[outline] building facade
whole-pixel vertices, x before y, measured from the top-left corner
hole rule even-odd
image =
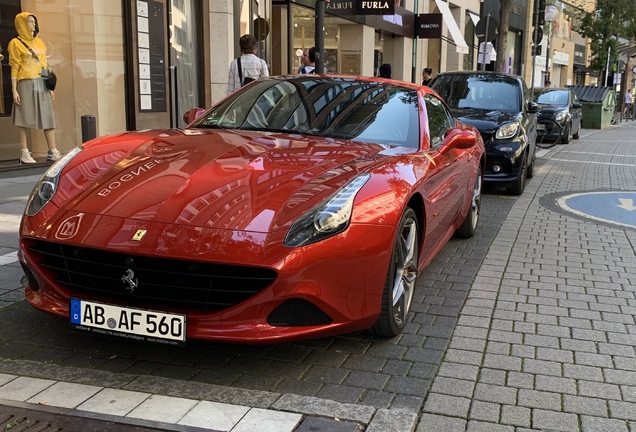
[[[47,46],[47,61],[59,78],[54,104],[57,146],[63,153],[82,143],[92,122],[98,136],[129,130],[185,126],[181,115],[189,108],[209,105],[225,97],[229,63],[240,54],[238,39],[243,34],[252,32],[259,40],[257,54],[267,61],[271,75],[297,73],[303,49],[315,46],[315,0],[0,0],[0,42],[4,55],[0,93],[0,164],[17,164],[20,153],[17,128],[11,124],[12,95],[6,46],[16,34],[13,21],[16,14],[27,11],[39,18],[40,36]],[[478,37],[480,22],[490,15],[491,24],[499,19],[499,0],[391,0],[391,13],[370,15],[358,13],[356,0],[331,0],[326,5],[324,33],[324,63],[326,73],[375,76],[381,63],[391,63],[393,78],[420,83],[422,69],[430,66],[434,74],[450,70],[494,69],[497,37]],[[586,66],[587,44],[571,30],[572,9],[581,6],[555,0],[560,12],[559,19],[551,22],[551,81],[560,85],[594,83]],[[545,53],[532,57],[532,0],[513,0],[507,39],[505,72],[522,75],[528,84],[542,85],[547,69]],[[36,158],[45,156],[46,146],[42,132],[33,130],[30,135],[30,146]],[[569,0],[590,9],[594,2],[587,0]],[[420,31],[425,27],[433,33]]]

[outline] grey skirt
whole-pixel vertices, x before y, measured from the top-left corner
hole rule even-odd
[[[45,87],[44,81],[41,77],[37,79],[23,79],[18,81],[17,86],[17,90],[20,96],[21,105],[13,104],[12,115],[12,123],[17,126],[21,127],[37,129],[55,129],[55,121],[50,92]]]

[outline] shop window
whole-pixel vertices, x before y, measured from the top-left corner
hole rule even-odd
[[[170,64],[176,74],[176,85],[177,91],[176,100],[172,101],[177,127],[186,127],[181,114],[191,108],[202,106],[200,91],[201,85],[200,81],[199,40],[200,31],[198,1],[194,0],[172,0],[172,5],[170,13],[170,25],[172,37],[170,44]]]
[[[9,59],[7,48],[9,41],[16,36],[14,21],[14,17],[21,12],[19,0],[0,0],[0,46],[1,52],[4,58],[1,62],[0,87],[0,117],[5,117],[10,116],[13,102],[12,97],[10,74]]]
[[[0,113],[0,129],[4,131],[0,138],[0,160],[16,159],[20,146],[16,130],[11,121],[12,98],[7,48],[9,41],[17,35],[14,24],[14,18],[19,12],[28,11],[37,17],[40,30],[39,36],[47,48],[47,63],[56,73],[58,80],[53,106],[56,125],[55,131],[58,150],[65,153],[82,142],[81,118],[85,115],[95,116],[98,136],[126,130],[125,108],[124,52],[122,2],[107,0],[88,0],[79,2],[10,0],[0,0],[0,40],[5,58],[2,62],[2,109]],[[35,158],[46,157],[47,147],[42,133],[31,129],[29,136],[29,146]]]
[[[306,8],[295,5],[292,5],[292,19],[293,49],[291,54],[290,69],[290,73],[297,73],[302,63],[302,52],[305,50],[315,46],[315,11],[311,9]],[[340,29],[335,17],[328,14],[325,17],[324,52],[324,65],[325,73],[339,73],[338,66],[339,34]]]

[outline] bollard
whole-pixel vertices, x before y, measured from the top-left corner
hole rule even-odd
[[[90,115],[82,115],[81,118],[82,142],[85,142],[90,140],[96,138],[96,121],[95,116],[88,114]]]

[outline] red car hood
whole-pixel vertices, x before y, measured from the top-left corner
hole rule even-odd
[[[384,146],[290,134],[236,131],[202,130],[167,130],[163,131],[135,132],[98,139],[90,144],[65,167],[58,192],[53,201],[57,206],[80,213],[97,214],[141,220],[210,228],[267,232],[287,226],[299,216],[332,194],[347,181],[378,159],[378,152],[385,150]]]

